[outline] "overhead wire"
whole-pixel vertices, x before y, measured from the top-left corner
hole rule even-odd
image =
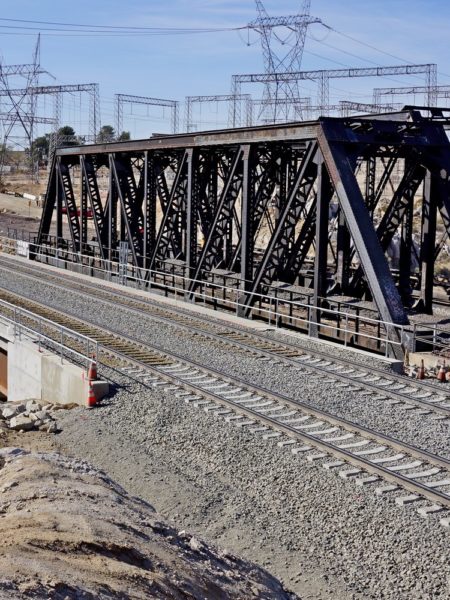
[[[43,31],[45,36],[83,37],[156,36],[181,35],[194,35],[198,34],[236,31],[243,42],[251,46],[259,41],[250,42],[249,33],[247,43],[242,39],[241,32],[245,30],[250,31],[250,25],[235,27],[209,27],[187,28],[165,27],[123,26],[96,24],[66,23],[54,21],[42,21],[27,19],[16,19],[1,17],[0,22],[9,24],[0,24],[0,35],[35,35],[31,31]],[[321,22],[322,26],[327,30],[380,53],[407,64],[412,64],[411,62],[363,41]],[[357,55],[347,50],[344,50],[326,42],[327,36],[321,41],[308,34],[309,38],[329,48],[367,63],[378,65],[375,61]],[[352,68],[346,64],[339,61],[305,49],[305,53],[322,59],[346,68]],[[292,31],[286,40],[277,37],[282,45],[288,45],[293,33]],[[329,90],[347,92],[331,85]],[[352,93],[360,97],[371,97],[367,94]],[[396,82],[400,81],[387,76],[380,77]],[[450,77],[444,73],[439,73],[446,77]],[[411,77],[420,77],[411,73]],[[4,31],[13,29],[15,31]]]
[[[46,21],[19,19],[14,19],[2,17],[0,21],[10,23],[20,23],[20,25],[0,25],[1,29],[34,30],[56,32],[95,33],[118,34],[133,35],[137,34],[148,35],[169,35],[211,33],[231,31],[236,31],[247,29],[248,26],[232,27],[194,27],[190,28],[178,27],[157,27],[135,26],[120,26],[89,24],[67,23]],[[49,25],[53,27],[46,27]]]
[[[393,54],[381,49],[378,47],[358,39],[334,28],[331,26],[322,22],[321,24],[326,28],[331,31],[348,39],[354,42],[367,47],[377,52],[398,60],[407,64],[413,64],[412,62]],[[442,72],[438,70],[438,74],[446,77],[450,77],[450,75]]]

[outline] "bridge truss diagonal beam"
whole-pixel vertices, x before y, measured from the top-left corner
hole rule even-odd
[[[450,187],[445,173],[450,173],[450,144],[440,110],[426,117],[414,107],[396,114],[339,118],[324,118],[319,121],[183,134],[117,143],[78,146],[58,149],[52,165],[37,243],[49,243],[52,215],[56,211],[58,243],[115,261],[120,244],[128,241],[130,265],[187,276],[185,292],[193,301],[200,288],[207,289],[219,276],[232,279],[241,314],[252,315],[261,303],[284,288],[309,298],[320,332],[320,309],[334,293],[349,295],[356,300],[372,300],[377,314],[387,323],[406,324],[409,307],[419,298],[426,311],[430,311],[436,248],[442,248],[442,228],[450,235]],[[401,275],[388,252],[399,237]],[[89,233],[87,219],[92,219],[93,241]],[[411,220],[412,208],[421,215]],[[435,215],[442,217],[437,228]],[[81,170],[81,190],[77,182]]]
[[[334,124],[323,123],[323,129],[319,136],[319,144],[329,170],[332,181],[347,223],[350,230],[369,286],[383,319],[397,323],[405,323],[407,318],[398,293],[396,289],[385,257],[370,220],[370,216],[361,193],[354,179],[352,166],[348,156],[339,142],[329,140],[339,137],[339,133],[333,134],[332,129]]]

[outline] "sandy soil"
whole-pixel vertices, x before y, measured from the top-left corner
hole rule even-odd
[[[0,437],[0,598],[16,599],[33,598],[68,600],[78,598],[93,600],[99,598],[145,599],[149,598],[198,599],[252,599],[295,600],[296,596],[289,593],[265,570],[235,556],[226,550],[219,550],[191,533],[177,529],[163,520],[148,503],[131,496],[104,473],[96,470],[84,461],[65,457],[54,452],[54,437],[39,433],[18,434],[2,430]],[[18,445],[29,450],[17,450]]]
[[[23,198],[8,195],[4,194],[0,194],[0,235],[7,235],[8,229],[17,231],[19,235],[23,232],[37,233],[42,212],[42,208],[37,207],[34,201],[29,206],[29,201]]]

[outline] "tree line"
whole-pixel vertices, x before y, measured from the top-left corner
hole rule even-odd
[[[71,126],[66,125],[58,129],[56,135],[59,145],[69,146],[74,145],[82,145],[86,143],[86,136],[79,136]],[[33,140],[31,150],[32,156],[39,161],[44,161],[48,158],[50,146],[51,133],[47,133]],[[103,125],[100,129],[97,135],[97,143],[104,143],[116,141],[127,141],[131,139],[130,131],[122,131],[118,136],[111,125]]]

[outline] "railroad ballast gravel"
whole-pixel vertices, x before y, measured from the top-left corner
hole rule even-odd
[[[275,363],[269,363],[237,348],[219,344],[199,336],[192,336],[186,331],[153,320],[149,317],[131,312],[120,306],[106,305],[98,300],[46,285],[45,281],[38,282],[0,268],[2,287],[21,294],[52,307],[70,312],[74,315],[140,340],[218,370],[224,370],[230,374],[271,390],[308,403],[319,408],[437,454],[450,459],[450,450],[448,442],[450,431],[450,420],[438,420],[433,416],[426,416],[405,409],[407,405],[392,405],[383,400],[375,400],[369,396],[360,395],[356,383],[349,388],[341,388],[325,377],[317,377],[300,364],[298,368]],[[363,362],[361,367],[382,364],[374,358],[358,354],[357,359]],[[317,346],[317,341],[302,338],[302,345],[310,346],[312,353]],[[288,342],[295,339],[290,336]]]
[[[88,459],[107,471],[131,492],[144,497],[151,488],[154,496],[150,499],[163,514],[267,567],[305,598],[425,600],[448,597],[448,531],[440,526],[437,518],[424,519],[418,516],[414,507],[399,509],[390,498],[376,498],[372,488],[362,489],[283,449],[276,448],[276,441],[266,441],[185,403],[171,395],[132,384],[126,379],[118,379],[124,386],[105,406],[87,414],[78,410],[60,418],[63,433],[59,437],[63,450]],[[398,408],[341,390],[309,376],[308,372],[267,363],[242,352],[189,336],[140,316],[134,316],[119,307],[111,308],[89,298],[83,299],[73,294],[3,272],[2,285],[51,306],[64,308],[87,318],[216,368],[313,404],[436,452],[448,453],[448,423],[407,412],[408,418]]]
[[[118,382],[122,386],[107,404],[87,413],[81,409],[62,414],[58,422],[63,432],[57,437],[63,451],[87,459],[106,471],[130,492],[154,503],[157,510],[180,526],[190,529],[265,567],[305,600],[429,600],[448,597],[448,531],[439,525],[438,518],[422,519],[413,508],[398,508],[391,497],[376,497],[372,487],[360,488],[350,481],[345,482],[336,475],[277,445],[278,438],[266,441],[261,436],[227,423],[222,418],[185,403],[171,392],[145,387],[120,376]],[[117,377],[107,369],[106,375]]]

